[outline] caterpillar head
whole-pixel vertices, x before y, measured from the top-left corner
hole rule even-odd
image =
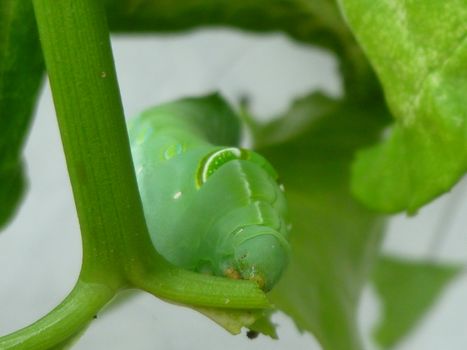
[[[263,289],[269,291],[279,279],[282,273],[288,259],[288,244],[278,231],[266,226],[256,225],[252,225],[243,229],[239,232],[237,237],[238,243],[234,245],[233,257],[224,268],[224,273],[227,277],[247,279],[254,281]]]
[[[217,211],[216,218],[207,232],[207,237],[218,237],[213,251],[214,255],[210,260],[217,264],[211,268],[217,273],[232,278],[239,278],[252,280],[265,290],[269,290],[279,279],[288,261],[289,245],[287,240],[288,232],[286,221],[287,209],[282,187],[277,183],[277,174],[269,163],[262,157],[256,153],[235,148],[222,148],[206,156],[199,167],[197,179],[199,187],[199,197],[205,199],[200,204],[205,211]]]

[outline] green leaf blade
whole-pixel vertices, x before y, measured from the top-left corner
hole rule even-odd
[[[461,267],[426,261],[413,261],[396,257],[385,256],[380,259],[373,274],[373,283],[381,299],[383,312],[382,317],[373,332],[375,340],[384,348],[392,348],[411,332],[440,296],[443,290],[461,271]]]
[[[191,307],[192,309],[197,311],[209,318],[227,331],[233,335],[240,335],[242,328],[247,328],[259,334],[259,333],[270,337],[273,339],[278,339],[275,326],[270,320],[271,313],[267,310],[234,310],[214,308],[196,307]]]
[[[282,123],[287,123],[288,118],[302,120],[307,114],[311,120],[305,123],[299,122],[301,132],[292,134],[289,140],[282,140],[277,144],[269,144],[264,139],[269,135],[275,138],[275,132],[260,133],[263,144],[269,145],[259,149],[276,168],[284,185],[289,204],[291,220],[293,227],[291,237],[292,252],[290,265],[283,278],[272,292],[272,299],[276,306],[293,318],[299,329],[312,332],[320,342],[324,349],[362,349],[356,318],[356,309],[361,290],[380,246],[380,240],[384,222],[382,218],[366,209],[354,200],[349,189],[349,169],[354,151],[374,141],[387,119],[387,112],[380,101],[364,108],[345,101],[333,101],[317,95],[312,95],[297,102],[283,119]],[[317,114],[315,110],[321,110],[322,114]],[[289,120],[293,125],[296,120]]]
[[[21,157],[21,152],[33,112],[44,70],[44,66],[31,1],[21,1],[7,0],[0,3],[0,204],[0,229],[5,226],[14,214],[21,200],[25,187],[25,182]]]
[[[2,203],[0,210],[0,229],[6,225],[13,216],[22,198],[25,187],[25,180],[24,178],[22,165],[20,162],[19,164],[10,168],[3,167],[0,173],[0,203]]]
[[[467,90],[467,72],[465,64],[467,60],[467,8],[462,0],[446,2],[440,1],[419,2],[415,1],[370,1],[340,0],[341,6],[350,26],[367,55],[382,83],[388,104],[396,120],[392,133],[381,144],[360,153],[354,165],[352,191],[369,207],[385,212],[415,211],[423,205],[452,187],[467,169],[467,108],[465,104],[465,94]]]

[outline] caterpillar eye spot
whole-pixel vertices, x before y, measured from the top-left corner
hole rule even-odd
[[[231,147],[218,150],[208,154],[200,163],[199,170],[198,168],[197,183],[198,187],[205,183],[210,176],[217,170],[222,166],[230,161],[240,159],[247,159],[247,154],[242,150],[238,148],[234,147]]]
[[[283,192],[285,192],[285,188],[283,184],[281,182],[279,185],[279,189]]]
[[[168,160],[182,153],[183,153],[184,148],[182,144],[179,143],[171,145],[165,149],[163,156],[165,160]]]

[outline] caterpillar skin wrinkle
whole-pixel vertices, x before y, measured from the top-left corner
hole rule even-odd
[[[158,252],[174,265],[198,272],[256,281],[263,290],[270,290],[280,277],[287,263],[289,251],[286,201],[275,171],[268,161],[257,153],[236,147],[239,141],[240,127],[238,119],[228,105],[217,94],[199,98],[187,98],[155,107],[144,112],[129,123],[129,132],[134,165],[146,220],[152,241]]]

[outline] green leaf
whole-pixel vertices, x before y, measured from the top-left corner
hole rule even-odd
[[[467,84],[467,8],[465,0],[437,1],[393,0],[339,0],[349,24],[367,55],[382,83],[387,101],[395,118],[395,123],[389,136],[379,144],[359,154],[353,169],[353,190],[365,204],[380,211],[393,212],[405,210],[412,212],[452,187],[467,170],[467,106],[466,102]]]
[[[381,299],[382,307],[382,317],[374,330],[375,340],[384,348],[392,348],[415,328],[417,324],[429,310],[441,294],[443,290],[461,271],[461,267],[426,261],[415,261],[394,257],[381,257],[373,274],[373,283]]]
[[[193,309],[203,314],[232,334],[236,335],[240,334],[242,328],[247,328],[255,332],[269,336],[274,339],[277,339],[275,327],[270,320],[270,313],[264,310],[232,310],[215,308],[191,307]]]
[[[262,334],[267,335],[274,339],[277,339],[277,335],[275,332],[275,327],[269,320],[270,313],[266,310],[238,310],[202,307],[196,307],[188,305],[174,303],[166,299],[167,302],[177,305],[190,308],[200,313],[209,318],[230,333],[234,335],[237,335],[241,333],[242,328],[248,328]],[[109,312],[117,309],[123,304],[128,302],[138,294],[138,290],[125,290],[116,295],[116,297],[108,304],[107,304],[103,312]]]
[[[273,309],[268,311],[263,311],[263,314],[252,324],[248,327],[250,330],[253,339],[257,334],[262,334],[270,337],[271,338],[276,340],[279,339],[276,329],[276,324],[272,323],[271,318],[273,313]]]
[[[25,187],[25,182],[21,160],[16,165],[6,165],[0,164],[0,204],[1,202],[0,211],[0,230],[4,227],[14,215],[16,210],[20,203]]]
[[[299,329],[312,332],[320,342],[324,349],[341,350],[361,349],[360,336],[356,324],[356,308],[360,293],[379,248],[383,222],[382,218],[370,212],[352,198],[349,188],[349,169],[354,151],[374,141],[387,119],[387,113],[380,99],[363,106],[344,101],[334,101],[322,95],[314,94],[296,102],[286,115],[255,133],[263,146],[258,149],[276,168],[285,187],[285,191],[289,204],[291,221],[293,225],[291,237],[292,251],[290,264],[280,283],[272,292],[272,299],[276,306],[293,318]],[[288,141],[276,137],[281,129],[291,137]],[[272,144],[267,142],[268,135],[280,143]]]
[[[21,157],[21,151],[27,131],[29,126],[43,73],[44,67],[31,1],[4,0],[0,2],[0,204],[0,229],[4,226],[13,215],[20,201],[24,188],[24,180]]]
[[[305,98],[295,101],[292,108],[288,112],[286,116],[282,116],[264,125],[258,124],[252,116],[248,115],[248,111],[242,111],[250,129],[254,132],[254,140],[256,147],[263,148],[269,145],[284,143],[297,137],[300,137],[304,130],[309,129],[316,121],[333,112],[338,108],[339,104],[337,101],[333,100],[322,94],[313,94]]]

